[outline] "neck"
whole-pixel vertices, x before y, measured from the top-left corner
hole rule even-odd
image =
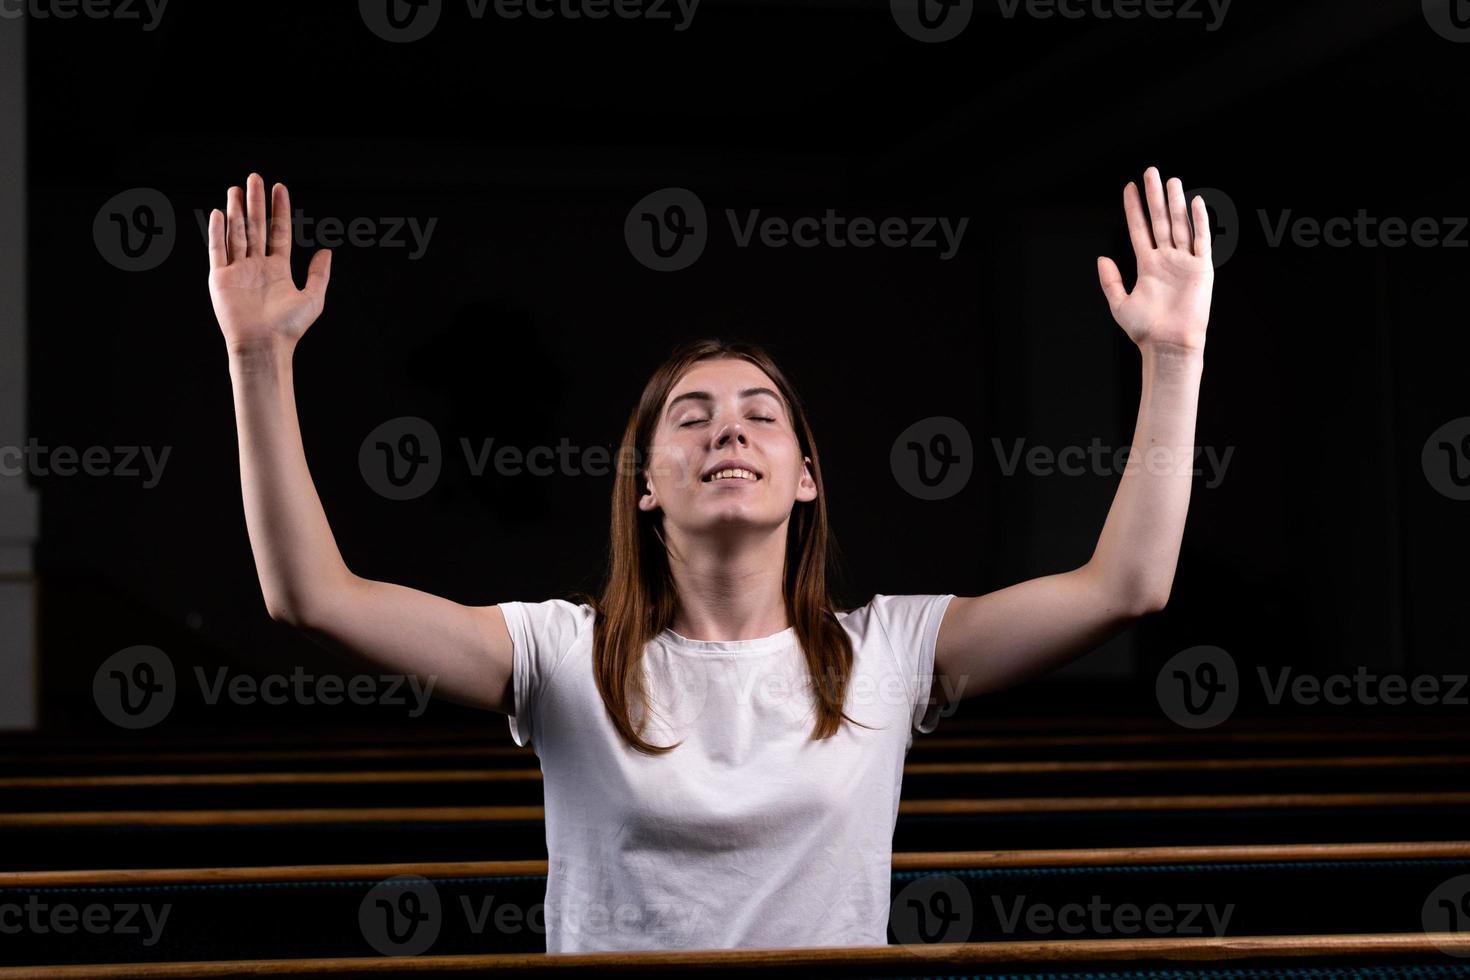
[[[756,639],[774,634],[790,626],[783,591],[787,527],[784,521],[779,527],[750,530],[726,537],[709,535],[691,538],[665,526],[665,534],[669,542],[669,564],[678,595],[672,629],[690,639],[718,641]]]

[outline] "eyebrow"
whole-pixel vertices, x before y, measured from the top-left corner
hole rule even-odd
[[[689,399],[710,402],[714,400],[713,395],[705,391],[691,391],[680,394],[671,400],[665,414],[670,415],[678,403],[684,400]],[[784,403],[778,393],[767,387],[755,387],[744,389],[739,392],[739,397],[743,399],[759,395],[768,395],[784,406]]]

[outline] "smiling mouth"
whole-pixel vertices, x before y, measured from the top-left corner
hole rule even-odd
[[[752,471],[741,468],[729,468],[720,470],[702,478],[702,482],[708,483],[729,482],[757,482],[762,478]]]

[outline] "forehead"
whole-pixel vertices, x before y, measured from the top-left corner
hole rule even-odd
[[[697,362],[671,387],[665,404],[685,392],[701,391],[708,392],[717,399],[723,399],[749,388],[766,387],[776,392],[779,401],[779,390],[771,378],[760,368],[744,359],[736,358],[720,358]]]

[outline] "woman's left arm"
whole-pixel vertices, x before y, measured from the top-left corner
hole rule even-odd
[[[1108,257],[1098,257],[1098,277],[1115,319],[1140,349],[1143,375],[1140,407],[1128,461],[1091,559],[1072,571],[1034,578],[982,596],[953,598],[947,609],[936,641],[935,674],[949,700],[1000,689],[1045,673],[1096,647],[1136,617],[1161,609],[1167,601],[1179,553],[1188,506],[1194,462],[1194,430],[1213,277],[1208,215],[1199,195],[1186,206],[1182,182],[1172,177],[1165,189],[1157,168],[1151,167],[1143,175],[1149,210],[1145,215],[1136,184],[1129,182],[1124,191],[1124,207],[1139,272],[1133,292],[1125,291],[1117,265]]]

